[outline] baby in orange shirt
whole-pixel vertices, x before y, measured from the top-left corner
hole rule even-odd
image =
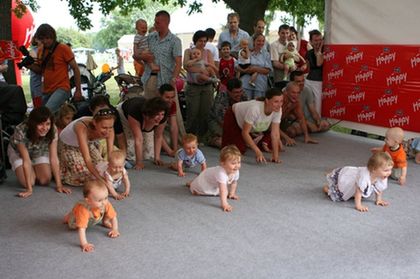
[[[383,147],[372,148],[371,151],[374,152],[380,151],[384,151],[390,154],[394,162],[394,166],[390,177],[395,180],[399,180],[398,181],[400,185],[404,185],[406,181],[407,169],[407,158],[406,153],[402,144],[404,139],[404,132],[401,128],[397,127],[393,127],[388,129],[385,135],[385,143]]]
[[[64,219],[64,223],[68,224],[69,228],[78,230],[81,248],[83,252],[90,252],[94,250],[94,245],[88,242],[86,238],[86,229],[99,223],[102,222],[103,226],[111,229],[108,234],[109,237],[114,238],[118,237],[120,234],[118,230],[118,226],[117,215],[112,205],[108,200],[108,191],[107,187],[97,180],[92,180],[85,183],[83,191],[84,199],[76,203],[71,212],[66,215]]]

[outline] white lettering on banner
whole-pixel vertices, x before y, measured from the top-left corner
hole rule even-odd
[[[413,103],[413,111],[416,112],[420,110],[420,99],[418,100],[417,101]]]
[[[410,63],[411,61],[411,67],[413,68],[417,66],[419,63],[420,65],[420,57],[418,53],[417,56],[411,58]]]
[[[359,73],[355,75],[355,82],[357,83],[361,81],[367,81],[371,79],[373,79],[373,73],[374,73],[371,69],[370,71],[362,72]]]
[[[397,95],[393,95],[393,96],[382,97],[378,99],[378,103],[379,107],[381,107],[385,105],[388,106],[392,106],[390,105],[397,104],[398,102],[398,97]]]
[[[348,97],[348,101],[349,103],[356,102],[360,102],[360,101],[365,99],[365,92],[356,92],[354,93],[349,95]]]
[[[376,59],[376,66],[378,66],[382,64],[388,64],[395,61],[396,57],[396,52],[395,52],[384,55],[378,56]]]
[[[362,112],[357,115],[357,118],[359,122],[365,121],[369,121],[374,120],[376,115],[376,111],[371,111],[367,112]]]
[[[26,28],[25,39],[22,45],[26,46],[28,44],[32,41],[31,40],[35,33],[35,29],[33,24],[30,28]]]
[[[409,125],[410,117],[411,116],[405,116],[401,117],[396,117],[389,119],[389,123],[390,127],[398,127],[406,125]]]
[[[328,73],[328,80],[330,80],[334,78],[335,79],[340,77],[343,76],[343,69],[338,69],[340,70],[331,71],[333,72]]]
[[[406,82],[407,78],[407,73],[402,73],[400,74],[395,74],[397,75],[392,74],[392,75],[386,78],[387,86],[393,85],[399,85],[403,82]]]
[[[358,61],[363,60],[363,54],[365,53],[361,52],[357,52],[359,53],[350,54],[347,56],[346,57],[346,64],[349,64],[353,62],[360,62]]]
[[[330,116],[332,117],[336,117],[344,115],[346,110],[345,107],[341,107],[339,108],[334,108],[330,109]]]
[[[335,51],[330,51],[332,52],[325,53],[324,56],[324,60],[326,61],[330,61],[335,58]]]
[[[331,98],[336,96],[337,92],[338,91],[334,88],[335,89],[326,89],[323,93],[323,98]]]

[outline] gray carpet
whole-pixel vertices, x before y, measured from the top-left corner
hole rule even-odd
[[[100,226],[88,229],[87,238],[96,248],[93,253],[81,253],[77,232],[68,230],[61,222],[62,218],[82,196],[81,189],[75,188],[71,196],[55,193],[52,187],[35,187],[33,196],[27,199],[20,199],[14,196],[20,189],[14,176],[9,172],[9,178],[0,188],[1,201],[0,206],[0,278],[218,278],[420,278],[420,183],[419,166],[410,161],[406,186],[402,187],[391,181],[384,196],[391,204],[386,208],[375,206],[372,199],[364,202],[369,206],[369,213],[360,213],[353,209],[353,202],[333,203],[321,192],[325,172],[337,166],[352,165],[364,165],[370,154],[370,147],[383,145],[380,141],[330,132],[313,136],[320,141],[320,145],[306,145],[298,138],[298,145],[281,154],[282,164],[256,165],[251,150],[244,156],[238,190],[240,201],[232,201],[233,213],[222,213],[218,197],[193,197],[184,185],[199,169],[189,172],[186,178],[178,178],[174,172],[147,164],[144,171],[128,171],[133,185],[132,195],[124,201],[112,201],[119,215],[121,237],[112,240],[106,236],[107,230]],[[217,164],[218,150],[207,147],[202,147],[210,166]]]

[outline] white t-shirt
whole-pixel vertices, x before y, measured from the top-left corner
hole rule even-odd
[[[362,197],[367,198],[375,192],[375,193],[384,191],[387,187],[387,179],[379,179],[374,183],[371,182],[370,173],[367,167],[355,167],[347,166],[342,168],[339,174],[337,186],[338,185],[339,190],[343,193],[343,200],[347,200],[355,196],[356,188],[357,187],[362,191]]]
[[[232,109],[233,109],[238,126],[242,129],[245,122],[252,125],[251,132],[255,133],[267,131],[272,123],[276,123],[280,124],[282,112],[273,112],[269,115],[264,114],[264,101],[250,100],[250,101],[240,102],[234,104]]]
[[[216,46],[212,43],[211,42],[207,42],[205,46],[205,49],[207,49],[212,53],[213,59],[216,62],[220,61],[219,56],[219,51]]]
[[[207,168],[197,177],[192,181],[190,188],[191,192],[195,192],[201,195],[209,195],[216,196],[220,194],[219,188],[219,184],[229,185],[239,180],[239,171],[237,171],[233,174],[229,176],[228,175],[223,167],[219,166],[213,167]]]

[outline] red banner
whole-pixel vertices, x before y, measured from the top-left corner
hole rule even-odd
[[[374,45],[325,45],[324,59],[322,115],[328,117],[384,127],[399,127],[409,131],[420,132],[420,46],[410,46],[392,45],[388,46]]]
[[[0,40],[0,63],[4,61],[5,60],[12,60],[19,59],[21,56],[21,54],[14,43],[12,41]]]

